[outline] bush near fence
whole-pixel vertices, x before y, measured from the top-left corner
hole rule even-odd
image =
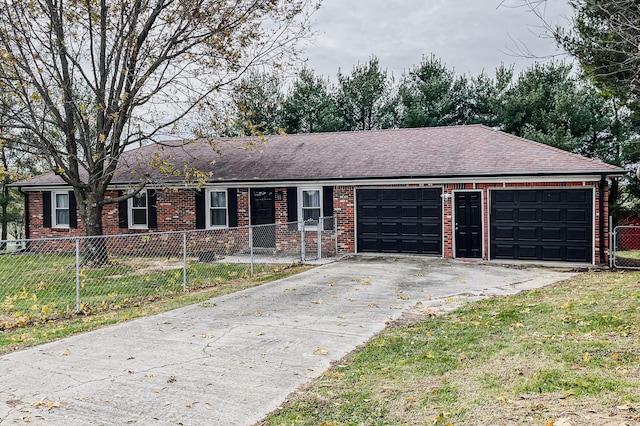
[[[320,233],[322,251],[318,252],[318,232],[314,229],[306,229],[303,223],[269,225],[276,238],[275,248],[257,248],[252,245],[253,233],[265,231],[265,226],[224,229],[123,235],[96,237],[104,239],[109,261],[102,265],[83,264],[83,248],[90,237],[29,240],[20,245],[12,245],[24,249],[0,255],[0,329],[19,327],[38,322],[55,320],[81,314],[90,314],[135,306],[197,289],[219,286],[226,281],[250,276],[321,257],[335,256],[335,230],[325,230]]]

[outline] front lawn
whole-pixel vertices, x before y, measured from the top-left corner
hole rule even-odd
[[[422,321],[394,325],[368,343],[364,348],[343,361],[306,390],[293,396],[283,409],[264,420],[263,425],[506,425],[520,424],[551,425],[637,424],[640,419],[640,272],[590,272],[551,287],[514,296],[482,300],[442,316],[432,317],[432,312],[424,311]]]

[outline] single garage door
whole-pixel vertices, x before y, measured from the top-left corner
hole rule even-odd
[[[360,189],[356,191],[357,219],[357,252],[408,253],[442,255],[442,201],[440,188],[412,188],[410,189]]]
[[[593,252],[593,191],[589,189],[562,189],[528,190],[491,190],[490,245],[491,259],[511,259],[584,262],[591,263]]]

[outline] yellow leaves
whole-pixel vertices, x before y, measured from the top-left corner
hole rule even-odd
[[[591,358],[590,354],[588,353],[590,352],[585,352],[584,356],[583,358],[585,363],[589,363]]]
[[[328,350],[324,348],[320,347],[319,347],[314,350],[314,354],[317,355],[321,356],[326,355],[328,354]]]
[[[523,323],[518,322],[516,323],[512,323],[509,328],[512,331],[518,328],[522,328],[525,327]]]
[[[42,407],[42,408],[46,408],[48,411],[54,408],[58,408],[62,407],[62,405],[61,401],[52,401],[48,400],[44,399],[46,400],[34,401],[32,405],[39,408]]]
[[[255,311],[254,315],[257,317],[261,317],[262,315],[263,314],[259,311]]]
[[[156,374],[154,373],[148,372],[150,373],[146,373],[145,376],[145,377],[150,378],[152,378],[156,376]]]
[[[100,143],[104,143],[106,139],[106,138],[105,134],[101,133],[98,137],[98,139]]]
[[[70,351],[68,349],[64,350],[64,351],[59,354],[63,356],[68,356],[70,355]]]

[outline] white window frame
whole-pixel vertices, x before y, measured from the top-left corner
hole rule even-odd
[[[148,229],[149,221],[149,199],[147,191],[142,190],[138,193],[127,200],[128,202],[128,229]],[[134,224],[134,209],[143,209],[140,207],[134,207],[133,203],[135,197],[141,195],[145,195],[146,205],[144,209],[146,213],[146,219],[145,224]]]
[[[206,195],[206,229],[225,229],[229,227],[228,194],[227,189],[219,189],[208,189],[205,191]],[[220,210],[224,209],[225,215],[225,224],[221,225],[211,225],[211,212],[213,209]],[[215,207],[211,205],[211,194],[216,192],[224,194],[225,206],[223,207]]]
[[[304,221],[304,211],[311,208],[304,206],[304,192],[318,192],[319,200],[319,207],[312,207],[319,210],[319,218],[323,217],[323,187],[300,187],[298,194],[298,216],[300,221]],[[310,229],[316,229],[318,224],[317,223],[313,224],[305,224],[305,228]]]
[[[68,191],[51,191],[51,204],[52,202],[51,211],[51,223],[53,228],[70,229],[70,218],[72,213],[70,209],[70,195]],[[57,214],[58,210],[66,210],[63,208],[58,208],[57,203],[57,195],[65,195],[67,198],[67,205],[66,209],[68,213],[68,219],[67,223],[58,223],[58,216]]]

